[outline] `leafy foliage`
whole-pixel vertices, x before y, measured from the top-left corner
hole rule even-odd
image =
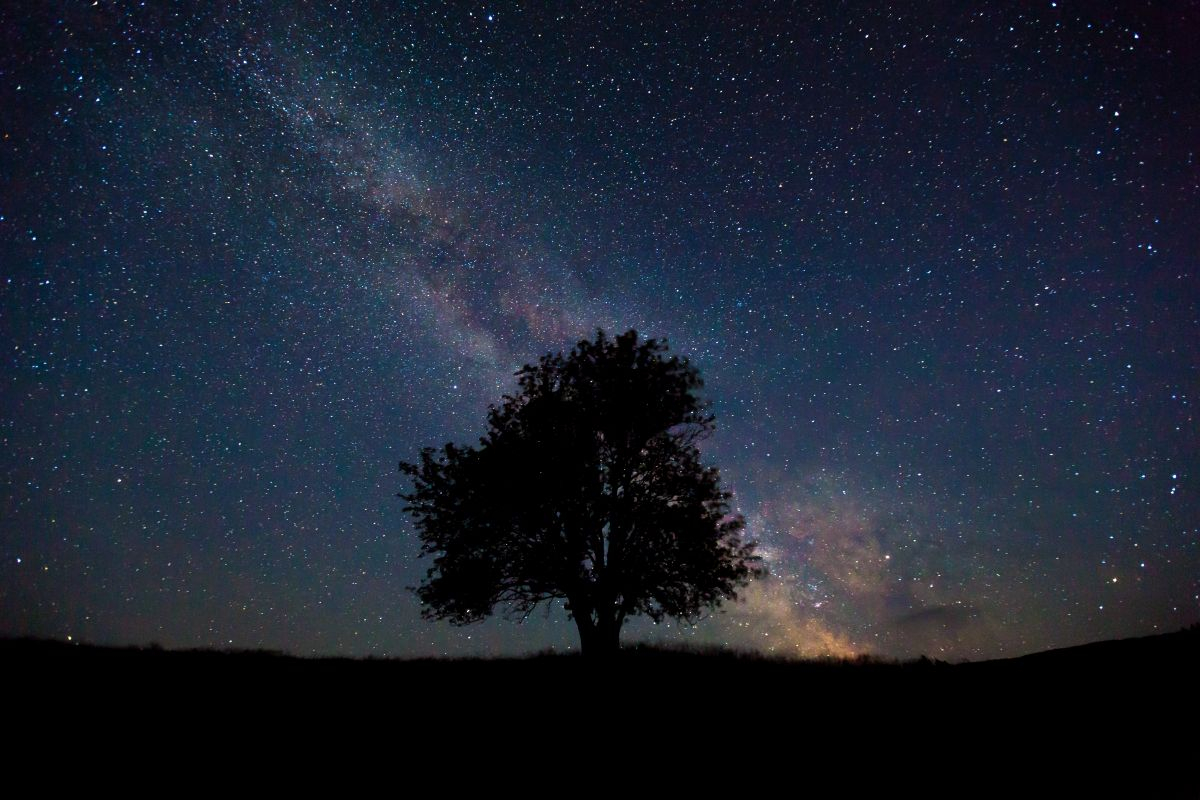
[[[702,465],[697,443],[713,431],[714,419],[696,393],[703,385],[696,368],[669,353],[665,343],[652,339],[641,342],[632,330],[611,340],[601,330],[593,341],[581,340],[569,354],[547,355],[517,372],[519,391],[488,410],[488,431],[477,447],[424,448],[417,463],[401,463],[400,470],[412,478],[413,491],[401,495],[421,537],[423,554],[435,558],[418,593],[425,616],[463,624],[486,618],[498,606],[526,616],[542,603],[561,598],[578,626],[584,651],[616,649],[623,621],[636,614],[694,620],[764,572],[752,544],[742,541],[743,518],[729,512],[729,494],[720,489],[718,469]]]

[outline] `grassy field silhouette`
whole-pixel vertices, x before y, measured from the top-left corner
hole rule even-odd
[[[1125,686],[1148,692],[1200,674],[1200,624],[1176,632],[1137,638],[1099,642],[1005,659],[952,663],[925,658],[903,661],[864,656],[851,659],[801,659],[714,647],[628,645],[612,657],[588,658],[575,654],[542,652],[520,657],[404,658],[301,657],[266,650],[165,649],[158,646],[111,647],[40,639],[0,639],[0,656],[9,675],[26,685],[97,686],[122,689],[136,695],[189,687],[199,691],[244,692],[260,682],[279,691],[288,687],[421,685],[432,691],[484,694],[486,689],[503,686],[532,698],[583,685],[593,685],[592,691],[633,697],[675,688],[699,692],[748,682],[784,701],[792,688],[850,688],[861,694],[893,696],[900,690],[969,692],[978,695],[1037,694],[1066,682],[1077,690],[1096,685],[1110,686],[1110,694]]]
[[[189,768],[196,753],[261,769],[258,752],[306,751],[322,763],[402,763],[454,777],[482,757],[512,764],[507,751],[566,765],[583,750],[625,760],[643,752],[665,764],[730,776],[766,762],[816,771],[839,784],[882,756],[910,771],[900,785],[922,785],[950,769],[988,779],[1015,768],[1056,770],[1062,791],[1077,790],[1075,771],[1084,763],[1097,781],[1113,766],[1153,776],[1164,797],[1191,790],[1186,774],[1197,707],[1194,677],[1200,673],[1200,625],[1174,633],[1087,645],[1003,660],[952,664],[933,660],[893,661],[872,658],[802,661],[720,649],[628,646],[606,660],[543,652],[520,658],[401,659],[302,658],[266,651],[170,650],[154,647],[104,647],[43,640],[0,640],[0,661],[6,669],[6,726],[13,738],[12,763],[41,762],[60,751],[109,764],[131,757]],[[865,775],[891,786],[892,772]]]

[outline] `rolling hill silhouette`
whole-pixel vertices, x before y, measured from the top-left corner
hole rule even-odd
[[[292,682],[353,681],[366,686],[375,681],[418,681],[428,686],[465,691],[481,684],[505,684],[550,690],[559,680],[570,686],[586,675],[603,675],[614,685],[652,687],[666,676],[676,685],[750,680],[773,685],[801,679],[805,684],[848,685],[943,684],[983,691],[1020,685],[1037,686],[1043,677],[1069,675],[1080,684],[1111,675],[1171,676],[1200,674],[1200,624],[1179,631],[1137,638],[1103,641],[1009,658],[975,662],[951,663],[927,659],[895,661],[864,656],[846,660],[800,660],[718,648],[628,646],[614,658],[592,661],[575,654],[541,653],[520,657],[482,658],[394,658],[302,657],[263,650],[163,649],[159,645],[115,647],[36,639],[0,639],[0,657],[10,675],[33,684],[52,681],[75,686],[92,681],[146,691],[160,684],[169,689],[186,685],[241,691],[249,680],[266,680],[276,687]]]
[[[12,762],[42,758],[51,744],[70,753],[100,753],[105,763],[135,751],[146,761],[197,752],[234,752],[253,763],[259,750],[298,742],[345,763],[359,763],[367,752],[380,764],[402,746],[412,768],[452,767],[450,775],[479,753],[512,746],[559,754],[590,748],[629,747],[630,736],[669,763],[696,765],[699,754],[716,749],[711,769],[735,771],[770,753],[832,776],[852,775],[882,755],[906,766],[909,786],[957,768],[989,780],[1018,762],[1057,766],[1063,791],[1078,788],[1076,770],[1089,763],[1093,781],[1117,764],[1156,780],[1167,796],[1191,784],[1177,766],[1188,762],[1197,703],[1194,685],[1200,666],[1200,625],[1173,633],[1085,645],[1001,660],[956,664],[934,661],[796,661],[728,651],[629,647],[609,661],[550,654],[494,659],[395,659],[299,658],[281,653],[94,646],[42,640],[0,640],[0,664],[4,665],[6,728],[18,735]],[[1110,763],[1096,753],[1115,752]]]

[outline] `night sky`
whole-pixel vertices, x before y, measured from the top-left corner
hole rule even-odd
[[[397,492],[408,488],[396,466],[429,444],[477,442],[488,405],[513,388],[516,368],[602,329],[663,337],[701,370],[719,429],[705,445],[772,574],[698,627],[631,622],[622,638],[717,643],[766,651],[978,659],[1174,629],[1200,620],[1200,3],[974,4],[641,4],[251,3],[175,4],[148,2],[4,3],[0,60],[0,632],[107,643],[280,649],[300,654],[501,654],[576,646],[577,631],[559,606],[520,625],[502,618],[465,629],[423,620],[411,591],[428,566]]]

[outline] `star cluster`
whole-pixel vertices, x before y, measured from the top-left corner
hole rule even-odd
[[[888,4],[654,4],[282,3],[266,1],[201,6],[106,2],[5,7],[0,74],[0,324],[5,355],[0,420],[0,632],[107,642],[278,648],[294,652],[409,655],[522,652],[576,641],[565,613],[458,629],[422,621],[409,587],[424,575],[394,466],[428,444],[474,441],[517,367],[601,329],[663,337],[701,368],[720,428],[706,447],[769,562],[771,577],[695,629],[632,623],[625,637],[679,639],[785,652],[981,658],[1177,628],[1200,618],[1198,181],[1200,9],[1194,4],[1046,2],[1000,6],[897,9]]]

